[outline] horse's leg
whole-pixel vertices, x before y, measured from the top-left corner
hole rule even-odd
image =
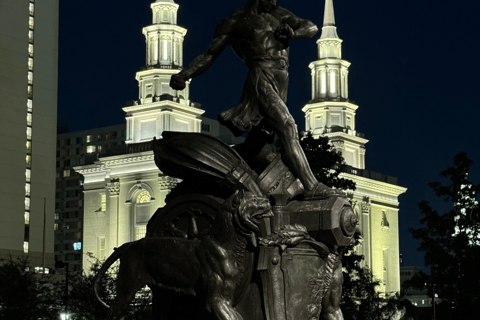
[[[234,310],[233,306],[234,290],[235,288],[233,279],[224,279],[218,274],[214,273],[213,276],[205,281],[206,292],[207,308],[211,310],[214,319],[219,320],[243,320],[240,314]]]
[[[135,295],[146,283],[142,279],[138,272],[131,272],[134,270],[125,270],[131,268],[123,268],[120,265],[120,270],[118,274],[117,289],[117,295],[111,307],[106,320],[124,320],[128,306],[132,302],[135,297]]]

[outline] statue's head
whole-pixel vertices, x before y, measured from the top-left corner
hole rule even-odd
[[[269,12],[275,8],[277,4],[277,0],[259,0],[259,4],[261,11],[268,12]]]

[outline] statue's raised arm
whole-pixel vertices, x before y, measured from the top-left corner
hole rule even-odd
[[[184,90],[186,81],[199,75],[206,71],[211,66],[215,60],[223,51],[230,41],[230,37],[228,25],[223,22],[223,19],[217,27],[213,40],[206,52],[200,55],[192,61],[188,67],[177,74],[171,77],[170,86],[176,90]]]
[[[294,39],[300,39],[311,38],[318,32],[318,28],[312,21],[305,19],[300,18],[294,15],[293,13],[286,9],[281,7],[277,7],[272,11],[272,15],[280,21],[281,25],[276,31],[276,35],[279,40],[284,40],[288,41]]]

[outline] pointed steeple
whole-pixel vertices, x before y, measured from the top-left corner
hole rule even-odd
[[[348,76],[350,63],[342,59],[342,40],[337,36],[333,5],[333,0],[325,0],[324,22],[321,37],[317,40],[318,50],[318,59],[310,64],[312,80],[312,99],[302,110],[306,116],[306,130],[311,132],[315,138],[321,135],[328,136],[335,146],[336,150],[341,152],[347,164],[358,169],[365,169],[365,145],[368,141],[359,135],[356,130],[355,117],[358,106],[349,100],[348,91]]]
[[[333,4],[333,0],[326,0],[325,7],[324,18],[324,22],[323,26],[335,26],[335,21]]]
[[[335,23],[333,0],[326,0],[325,2],[324,17],[324,22],[320,39],[338,39],[340,40],[337,34]]]

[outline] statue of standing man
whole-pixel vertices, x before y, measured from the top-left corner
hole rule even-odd
[[[206,52],[198,57],[185,69],[171,78],[170,86],[177,90],[184,90],[186,81],[201,74],[208,69],[229,44],[235,52],[245,63],[249,69],[240,103],[235,107],[220,114],[219,121],[226,126],[237,136],[249,131],[245,144],[244,158],[258,154],[266,143],[272,140],[274,133],[278,136],[282,145],[282,159],[304,186],[304,199],[319,199],[337,193],[333,190],[316,180],[307,161],[299,140],[297,126],[286,105],[288,87],[289,41],[295,39],[310,38],[318,32],[317,26],[310,21],[299,18],[289,11],[277,5],[277,0],[249,0],[246,4],[221,20],[216,28],[213,41]]]

